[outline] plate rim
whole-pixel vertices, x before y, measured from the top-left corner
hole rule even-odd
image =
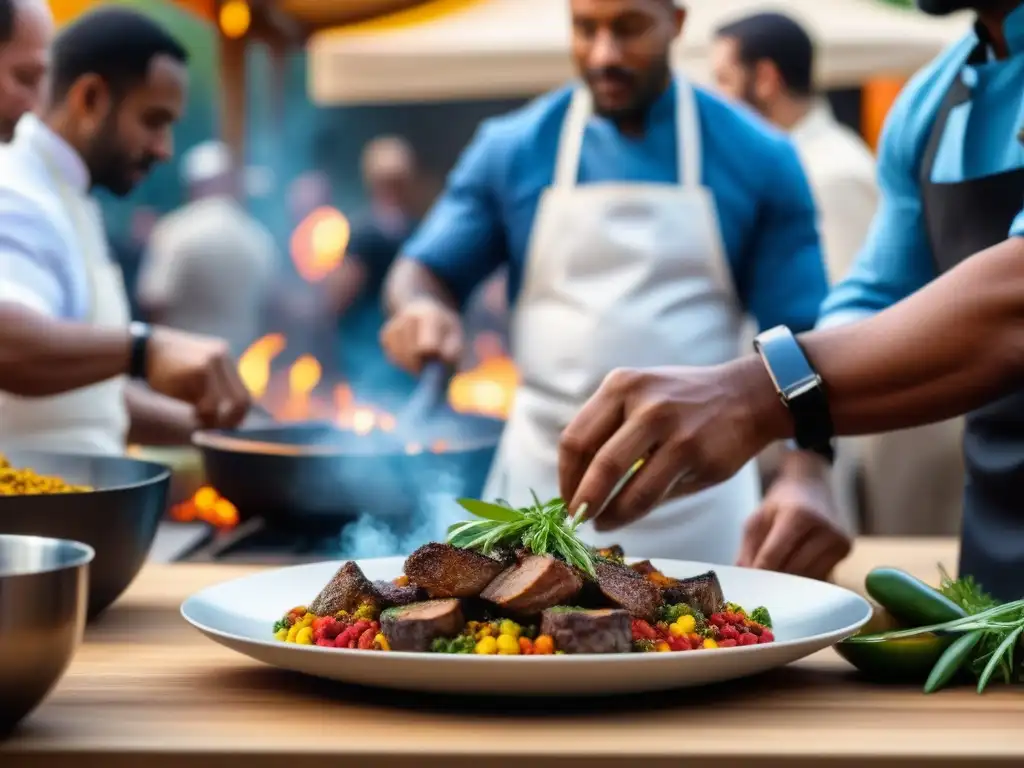
[[[294,653],[313,653],[339,655],[350,658],[362,658],[393,659],[397,661],[430,659],[444,663],[448,659],[460,659],[457,663],[546,663],[577,664],[602,659],[619,664],[666,663],[660,658],[676,658],[680,654],[634,653],[610,654],[568,654],[544,656],[513,656],[462,654],[437,654],[426,652],[390,651],[385,654],[368,654],[365,650],[344,648],[329,648],[312,645],[285,644],[273,638],[261,639],[239,635],[206,625],[188,614],[189,604],[195,602],[205,593],[231,583],[240,582],[255,576],[337,564],[339,568],[347,562],[366,563],[377,561],[402,560],[401,556],[371,558],[347,558],[289,565],[232,578],[209,585],[188,596],[180,605],[179,613],[187,623],[208,637]],[[836,584],[794,575],[768,571],[779,576],[810,582],[844,592],[856,599],[867,613],[862,619],[836,630],[787,640],[777,640],[764,646],[741,646],[714,649],[746,654],[766,651],[769,647],[779,649],[839,638],[822,647],[831,647],[859,631],[873,617],[874,609],[866,598],[849,588]],[[655,560],[702,565],[711,570],[724,567],[750,573],[764,573],[759,569],[736,566],[724,566],[688,560],[676,560],[669,558],[649,558]],[[629,557],[626,562],[641,562],[647,558]]]

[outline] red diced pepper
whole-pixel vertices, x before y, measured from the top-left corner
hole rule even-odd
[[[745,646],[754,645],[758,644],[758,637],[751,633],[742,633],[739,638],[739,646]]]
[[[375,639],[377,632],[371,627],[365,630],[358,638],[357,647],[362,650],[369,650],[373,649]]]
[[[761,633],[759,640],[759,644],[774,642],[774,636],[771,630],[765,628]]]
[[[721,648],[728,648],[737,646],[737,640],[733,639],[724,639],[717,642],[720,649]]]

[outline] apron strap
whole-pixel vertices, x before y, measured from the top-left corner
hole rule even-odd
[[[942,100],[922,156],[919,174],[922,186],[931,183],[934,165],[940,149],[949,117],[955,108],[971,101],[972,96],[971,89],[964,81],[964,68],[986,62],[987,49],[985,42],[979,42],[977,46],[971,51]]]
[[[686,188],[692,189],[700,187],[702,182],[701,151],[701,140],[699,116],[694,88],[688,80],[678,76],[675,81],[676,93],[677,156],[679,183]]]
[[[694,88],[687,79],[677,76],[674,81],[676,97],[677,157],[679,184],[687,188],[698,188],[702,180],[700,123]],[[585,87],[575,89],[561,132],[553,182],[555,187],[574,187],[578,180],[581,153],[587,124],[593,113],[592,97]]]
[[[581,152],[587,124],[592,113],[592,98],[585,86],[575,90],[562,128],[556,162],[554,180],[554,186],[571,188],[577,185]]]

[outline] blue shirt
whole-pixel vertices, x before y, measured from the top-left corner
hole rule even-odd
[[[802,166],[789,140],[747,110],[729,104],[704,90],[696,89],[701,131],[703,184],[711,190],[718,209],[722,237],[739,298],[763,328],[784,323],[798,330],[812,327],[827,289],[813,200]],[[540,196],[552,182],[561,131],[574,89],[567,87],[537,99],[516,112],[484,122],[451,173],[444,194],[402,253],[424,264],[462,300],[498,267],[508,263],[510,301],[514,301],[521,284],[530,236]],[[674,83],[652,107],[643,138],[623,137],[610,121],[594,116],[588,124],[581,153],[579,183],[609,181],[678,184],[676,100]]]
[[[943,99],[979,38],[973,30],[914,77],[897,99],[888,115],[879,150],[880,205],[867,239],[847,278],[837,285],[823,305],[821,324],[831,326],[862,318],[893,305],[938,277],[926,231],[919,181],[923,154]],[[965,68],[965,82],[972,87],[972,100],[951,112],[930,177],[937,182],[954,182],[1010,171],[1024,166],[1024,148],[1016,137],[1024,122],[1024,7],[1020,7],[1007,18],[1004,27],[1011,57]],[[1009,236],[1024,236],[1024,209],[1012,224]]]

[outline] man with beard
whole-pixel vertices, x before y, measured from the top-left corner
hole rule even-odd
[[[644,515],[671,488],[694,492],[730,476],[768,441],[794,434],[802,446],[828,441],[833,433],[856,434],[915,426],[967,413],[964,447],[967,474],[962,520],[960,572],[972,576],[999,600],[1018,599],[1024,592],[1024,546],[1020,509],[1024,480],[1024,328],[1024,209],[1024,4],[1019,0],[917,0],[921,10],[939,15],[972,7],[977,13],[977,26],[913,79],[894,105],[884,132],[879,159],[881,205],[868,242],[850,277],[833,292],[825,306],[824,331],[796,340],[788,328],[775,328],[758,337],[759,356],[715,368],[623,371],[608,379],[562,436],[561,489],[573,508],[601,509],[621,476],[638,457],[648,458],[640,472],[598,517],[599,527],[612,530]],[[766,528],[757,535],[760,546],[796,568],[830,551],[810,525],[787,539]]]
[[[713,69],[718,88],[730,96],[745,101],[772,122],[789,133],[807,171],[819,211],[825,259],[833,284],[846,276],[865,242],[878,204],[875,159],[863,139],[835,119],[826,100],[816,96],[813,85],[814,49],[810,36],[797,22],[781,13],[759,13],[730,22],[718,30],[712,51]],[[845,517],[857,519],[862,533],[886,535],[917,535],[952,534],[959,528],[960,506],[959,491],[963,481],[961,450],[962,421],[958,419],[909,430],[840,441],[834,476]],[[858,509],[855,493],[863,490],[863,509]]]
[[[36,448],[111,453],[124,451],[126,437],[145,443],[185,443],[197,425],[234,425],[244,416],[249,401],[223,341],[130,323],[122,276],[110,258],[99,205],[88,193],[99,186],[121,196],[129,194],[156,162],[168,160],[172,150],[171,128],[182,112],[187,84],[186,53],[162,28],[141,15],[121,8],[90,13],[65,30],[54,43],[50,100],[40,117],[27,113],[18,124],[12,143],[0,155],[0,442]]]
[[[746,103],[775,125],[789,134],[804,164],[819,211],[824,254],[830,280],[835,283],[846,274],[865,238],[877,204],[874,157],[862,137],[837,121],[826,99],[817,93],[813,81],[815,50],[809,34],[793,19],[783,14],[765,12],[741,18],[718,28],[712,51],[712,69],[717,88],[729,97]]]
[[[558,495],[557,446],[561,431],[606,375],[617,367],[671,364],[714,365],[737,356],[746,313],[767,328],[780,322],[810,328],[826,290],[814,205],[800,161],[789,142],[759,119],[672,74],[669,63],[670,47],[682,30],[686,12],[671,0],[571,0],[572,52],[583,82],[544,96],[516,112],[484,124],[450,176],[447,188],[392,270],[386,292],[392,317],[382,334],[385,348],[396,362],[414,372],[433,358],[456,362],[464,344],[458,308],[475,286],[501,265],[509,266],[512,353],[521,381],[484,495],[518,504]],[[667,500],[652,516],[609,538],[587,528],[583,534],[592,545],[620,543],[633,554],[732,562],[739,549],[744,525],[762,496],[755,463],[749,463],[739,474],[697,498]],[[825,497],[829,491],[817,457],[794,452],[782,474],[816,479]],[[813,446],[827,454],[831,446]]]
[[[22,115],[36,108],[41,94],[49,63],[49,49],[53,33],[53,20],[47,3],[42,0],[0,0],[0,141],[9,142],[13,137],[15,128]]]

